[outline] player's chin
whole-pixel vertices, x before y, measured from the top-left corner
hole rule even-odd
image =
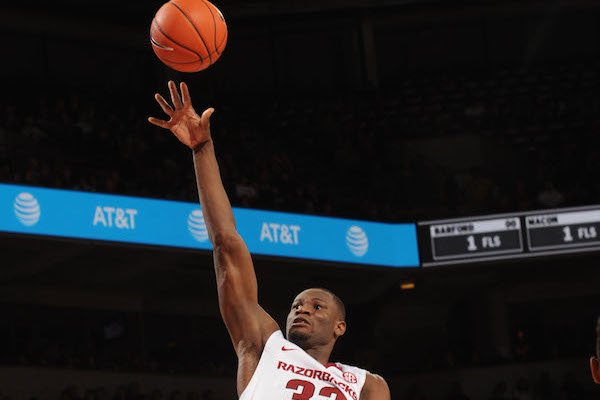
[[[296,344],[300,344],[306,342],[309,338],[310,337],[309,330],[304,327],[297,327],[295,326],[290,328],[288,331],[288,340]]]
[[[306,323],[294,323],[289,326],[288,331],[289,332],[291,333],[292,331],[303,332],[309,332],[311,329],[311,325],[310,325]]]

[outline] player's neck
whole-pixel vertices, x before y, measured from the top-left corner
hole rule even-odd
[[[324,365],[328,364],[332,352],[333,346],[331,345],[326,345],[322,346],[318,346],[305,349],[303,350],[320,363]]]

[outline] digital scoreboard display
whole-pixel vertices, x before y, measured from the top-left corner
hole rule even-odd
[[[593,251],[600,250],[600,206],[587,207],[484,216],[470,218],[421,222],[418,225],[419,245],[421,254],[422,266],[432,266],[531,257],[544,255]]]
[[[597,236],[600,231],[600,209],[593,210],[532,215],[525,217],[530,251],[541,251],[549,249],[563,249],[592,246],[600,246],[600,238]]]
[[[523,244],[520,227],[520,218],[503,218],[477,221],[468,221],[455,223],[431,225],[429,228],[431,240],[432,255],[434,260],[440,260],[470,257],[478,257],[486,255],[522,252]]]

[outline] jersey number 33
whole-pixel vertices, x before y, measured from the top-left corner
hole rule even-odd
[[[340,400],[347,400],[343,393],[338,388],[327,386],[320,389],[317,396],[315,396],[316,386],[311,382],[298,379],[292,379],[287,383],[286,388],[294,391],[290,400],[319,400],[323,399]]]

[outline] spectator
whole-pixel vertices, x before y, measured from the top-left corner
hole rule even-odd
[[[537,201],[539,205],[545,208],[552,208],[560,206],[565,201],[563,194],[557,190],[552,181],[547,180],[544,185],[544,187],[539,193],[537,197]]]
[[[517,360],[525,360],[529,358],[530,354],[530,349],[529,340],[526,334],[523,330],[518,330],[516,334],[516,343],[514,347],[514,353]]]
[[[490,400],[512,400],[510,396],[508,394],[508,386],[506,382],[504,381],[499,381],[494,387],[490,396]]]
[[[583,387],[579,381],[578,381],[573,373],[566,373],[561,386],[561,400],[584,400],[584,391]]]
[[[512,398],[515,400],[532,400],[532,396],[529,383],[527,379],[521,376],[517,381],[514,389]]]
[[[454,382],[451,387],[451,388],[449,392],[444,399],[449,400],[469,400],[469,397],[466,396],[463,391],[462,385],[458,382]]]
[[[534,400],[555,400],[557,396],[556,393],[556,386],[554,382],[550,377],[551,376],[545,371],[540,374],[540,378],[537,382],[534,393]]]

